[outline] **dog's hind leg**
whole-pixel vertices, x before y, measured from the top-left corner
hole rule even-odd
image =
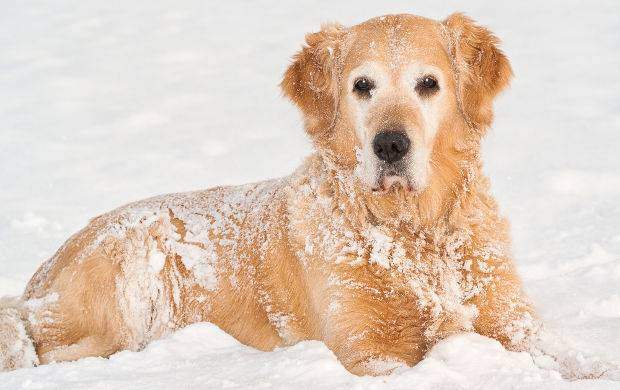
[[[107,356],[125,347],[125,327],[120,317],[115,288],[119,267],[100,251],[96,251],[90,256],[79,262],[71,262],[57,272],[53,280],[38,287],[27,291],[23,305],[27,313],[29,330],[41,363],[45,364],[54,361],[68,361],[90,356]]]

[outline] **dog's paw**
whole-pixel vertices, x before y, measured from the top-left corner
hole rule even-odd
[[[403,371],[410,368],[406,363],[398,359],[390,357],[383,358],[371,358],[347,368],[352,373],[359,376],[384,376]]]
[[[563,378],[570,380],[587,379],[596,379],[601,378],[615,380],[620,380],[620,368],[611,363],[606,362],[595,356],[586,354],[582,352],[572,350],[570,351],[565,351],[560,354],[551,355],[541,351],[537,351],[532,353],[534,361],[539,367],[546,369],[551,369],[559,372]]]
[[[562,377],[569,380],[590,379],[600,379],[616,380],[620,381],[620,366],[611,362],[604,361],[597,356],[580,351],[573,347],[558,335],[546,331],[544,334],[540,334],[530,352],[536,365],[544,369],[558,371]]]

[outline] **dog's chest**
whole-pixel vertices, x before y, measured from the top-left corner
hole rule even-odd
[[[431,228],[396,228],[372,222],[362,201],[350,192],[333,190],[327,181],[306,179],[297,184],[297,190],[289,199],[290,231],[302,269],[320,269],[315,275],[322,275],[326,280],[324,285],[330,292],[329,311],[337,312],[342,305],[340,301],[352,298],[360,300],[378,302],[388,307],[396,307],[405,304],[411,307],[412,316],[422,314],[430,321],[427,327],[432,327],[448,318],[452,319],[459,318],[470,326],[476,310],[468,306],[468,301],[485,290],[493,277],[493,259],[503,256],[504,247],[502,243],[493,241],[487,242],[474,235],[472,226],[480,221],[476,213],[469,213],[455,226],[435,226]]]
[[[467,301],[482,291],[492,278],[492,269],[482,272],[472,265],[481,259],[472,259],[470,234],[465,230],[434,229],[403,233],[385,227],[368,224],[361,229],[352,225],[344,213],[335,213],[328,219],[316,220],[315,229],[304,236],[303,245],[298,253],[299,259],[308,266],[319,266],[328,277],[327,284],[331,292],[330,310],[338,310],[342,297],[348,294],[342,290],[354,291],[356,297],[366,296],[374,301],[383,302],[386,307],[402,306],[403,299],[412,309],[412,316],[422,314],[427,321],[426,326],[429,333],[437,332],[442,323],[447,321],[460,323],[457,327],[464,330],[469,329],[476,310],[467,305]]]

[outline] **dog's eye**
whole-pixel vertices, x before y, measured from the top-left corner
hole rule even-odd
[[[439,90],[439,86],[437,80],[433,76],[427,75],[419,79],[417,83],[415,88],[418,93],[422,96],[429,96],[433,94]]]
[[[370,96],[370,91],[375,87],[373,82],[365,77],[362,77],[357,79],[354,83],[354,87],[353,88],[355,92],[363,96],[368,97]]]

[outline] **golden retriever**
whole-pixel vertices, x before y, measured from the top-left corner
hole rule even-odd
[[[323,341],[352,374],[380,375],[419,362],[434,343],[455,332],[472,331],[494,338],[513,351],[527,349],[539,323],[524,294],[511,257],[507,221],[501,217],[481,168],[480,144],[493,119],[493,100],[509,83],[512,70],[493,33],[459,13],[440,22],[412,15],[391,15],[375,18],[349,28],[333,23],[306,37],[306,44],[295,56],[281,83],[282,90],[302,112],[306,131],[316,150],[291,176],[260,183],[161,196],[128,205],[98,217],[71,238],[34,274],[21,299],[5,299],[0,308],[0,368],[9,369],[91,356],[107,356],[123,349],[139,350],[149,342],[197,321],[211,321],[243,343],[264,351],[310,339]]]

